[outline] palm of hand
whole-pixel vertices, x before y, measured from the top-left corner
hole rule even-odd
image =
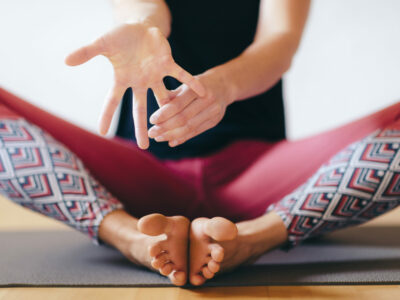
[[[168,67],[170,67],[169,63],[173,63],[171,51],[170,47],[167,41],[160,31],[155,27],[147,28],[142,25],[136,24],[129,26],[123,26],[118,28],[102,37],[104,50],[105,55],[108,57],[116,72],[115,76],[116,80],[122,83],[134,85],[139,85],[144,81],[150,84],[157,83],[160,79],[159,69],[165,70]],[[141,73],[141,77],[136,75]]]
[[[152,88],[160,107],[169,100],[170,93],[165,87],[162,81],[165,76],[171,76],[186,84],[197,93],[201,95],[206,92],[200,82],[174,62],[169,44],[167,40],[158,28],[140,24],[123,24],[100,37],[90,44],[79,49],[70,54],[66,59],[67,65],[79,65],[98,55],[105,55],[113,65],[114,73],[114,82],[106,98],[100,120],[100,133],[104,134],[108,131],[113,116],[127,88],[131,87],[134,94],[133,105],[133,116],[135,127],[135,134],[138,146],[143,149],[148,148],[149,144],[147,132],[147,89]]]

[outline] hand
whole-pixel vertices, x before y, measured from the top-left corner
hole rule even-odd
[[[225,113],[227,106],[233,102],[233,100],[226,85],[223,81],[223,78],[210,70],[200,75],[196,76],[206,88],[206,96],[200,96],[198,95],[184,83],[175,90],[171,92],[171,100],[153,113],[150,119],[150,123],[155,124],[148,132],[149,137],[153,138],[157,141],[169,141],[169,146],[173,147],[183,143],[193,137],[217,125],[222,119]]]
[[[174,77],[191,88],[197,95],[204,95],[205,91],[201,83],[174,62],[168,41],[158,28],[141,23],[125,24],[119,26],[85,46],[68,55],[65,60],[66,64],[72,66],[79,65],[98,55],[105,55],[113,65],[114,73],[114,83],[107,96],[104,105],[99,124],[100,134],[107,134],[113,115],[121,100],[127,88],[131,87],[134,95],[133,106],[133,116],[137,143],[140,149],[147,149],[149,145],[147,130],[147,89],[152,88],[160,107],[169,101],[170,93],[165,87],[162,80],[167,75]]]

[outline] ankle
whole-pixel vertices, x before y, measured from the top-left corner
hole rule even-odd
[[[287,239],[287,231],[285,226],[282,220],[278,215],[271,211],[270,213],[255,219],[249,221],[245,221],[237,223],[237,226],[239,231],[238,238],[249,245],[250,251],[253,256],[258,256],[284,243]]]
[[[138,220],[123,210],[116,210],[106,215],[100,224],[99,229],[99,238],[106,243],[116,248],[122,252],[126,252],[129,245],[141,234],[137,229],[137,224]]]

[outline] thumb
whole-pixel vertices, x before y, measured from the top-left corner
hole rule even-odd
[[[68,55],[65,59],[65,63],[70,66],[74,66],[82,64],[86,62],[94,57],[98,55],[103,54],[103,50],[104,48],[102,38],[98,39],[97,39],[93,42],[74,51]]]

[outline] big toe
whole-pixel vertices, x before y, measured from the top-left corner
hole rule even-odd
[[[143,216],[137,223],[138,230],[144,234],[151,236],[158,236],[164,234],[164,237],[157,237],[158,240],[148,248],[148,253],[151,258],[151,266],[159,271],[163,275],[168,276],[173,284],[178,285],[185,285],[187,278],[187,252],[188,240],[189,220],[182,216],[177,216],[167,217],[161,214],[155,214],[157,213]]]
[[[137,224],[138,230],[143,233],[151,236],[155,236],[160,235],[167,232],[168,230],[169,222],[169,218],[161,214],[153,213],[155,214],[150,214],[140,218]]]
[[[204,229],[204,233],[216,241],[227,241],[235,239],[237,237],[238,231],[237,226],[232,222],[222,217],[215,217],[211,219],[210,219],[205,222]]]
[[[169,277],[170,279],[173,284],[177,286],[184,286],[187,281],[187,277],[186,272],[182,271],[176,271],[169,275]]]
[[[220,264],[223,260],[224,256],[224,249],[218,242],[226,241],[236,239],[238,232],[236,225],[227,219],[220,217],[216,217],[211,219],[203,218],[198,218],[192,222],[190,238],[191,242],[190,249],[190,282],[195,285],[202,285],[207,279],[211,279],[220,269]]]

